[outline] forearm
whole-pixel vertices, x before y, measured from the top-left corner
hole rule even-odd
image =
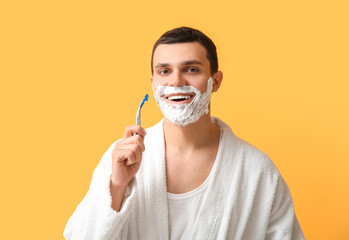
[[[125,192],[126,194],[127,184],[126,186],[122,186],[114,184],[113,183],[111,179],[110,184],[110,190],[112,201],[111,207],[116,211],[119,212],[121,208],[123,200],[124,200]]]

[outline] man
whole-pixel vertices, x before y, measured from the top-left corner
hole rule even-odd
[[[222,72],[218,70],[218,63],[215,44],[199,30],[183,27],[166,32],[154,45],[152,59],[152,86],[155,98],[165,118],[153,127],[146,130],[136,125],[126,127],[124,137],[110,146],[94,172],[89,191],[68,222],[64,232],[65,239],[254,239],[304,239],[300,226],[294,212],[293,203],[288,187],[273,163],[264,153],[237,137],[225,123],[218,119],[210,116],[210,93],[218,91],[223,77]]]

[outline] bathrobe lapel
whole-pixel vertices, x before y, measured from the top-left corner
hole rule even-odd
[[[225,235],[227,234],[221,231],[228,231],[230,227],[221,227],[222,220],[225,216],[224,209],[226,210],[226,203],[227,195],[235,194],[237,192],[231,190],[231,184],[237,179],[239,179],[239,173],[235,170],[238,163],[237,158],[238,153],[237,150],[238,141],[236,141],[236,137],[231,130],[229,126],[217,118],[211,118],[223,131],[220,139],[219,148],[217,153],[215,165],[212,170],[213,178],[208,187],[208,194],[206,195],[194,226],[193,235],[192,239],[217,239],[218,235]],[[229,205],[233,207],[235,203],[230,201]],[[233,179],[233,181],[228,181],[228,179]],[[236,197],[232,199],[236,201]]]
[[[143,239],[168,239],[169,235],[168,228],[168,214],[167,191],[166,172],[165,153],[165,149],[163,129],[163,120],[155,125],[149,135],[147,134],[145,138],[148,141],[147,146],[152,146],[147,149],[146,157],[144,156],[143,164],[144,170],[144,180],[145,184],[144,195],[145,206],[151,206],[145,209],[146,223],[147,228],[153,231],[147,231],[149,236]]]
[[[226,204],[227,194],[231,195],[236,192],[229,190],[234,179],[239,179],[239,173],[235,171],[237,155],[237,147],[238,141],[235,141],[236,137],[228,126],[223,122],[217,118],[212,117],[212,119],[219,127],[223,129],[215,164],[212,170],[213,178],[207,189],[208,193],[199,212],[193,231],[193,239],[217,239],[217,235],[225,234],[219,232],[224,215],[223,210]],[[167,192],[166,173],[165,150],[163,127],[163,120],[154,126],[150,134],[146,136],[147,146],[153,146],[147,149],[143,162],[144,174],[143,178],[145,183],[144,195],[145,206],[152,206],[145,210],[145,219],[147,228],[153,229],[146,239],[162,239],[164,240],[169,238],[168,221],[168,211]],[[233,181],[227,181],[227,179],[233,179]],[[228,205],[234,206],[234,202]]]

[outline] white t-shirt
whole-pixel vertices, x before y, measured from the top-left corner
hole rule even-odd
[[[191,239],[193,228],[204,198],[207,193],[206,189],[209,184],[211,177],[211,172],[204,183],[197,188],[187,193],[179,194],[168,193],[168,202],[169,212],[168,210],[169,218],[169,230],[170,240],[184,240]]]

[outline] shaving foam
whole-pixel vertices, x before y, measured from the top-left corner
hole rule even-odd
[[[158,86],[154,95],[157,103],[160,109],[164,115],[170,122],[179,126],[185,126],[191,123],[193,123],[199,120],[201,116],[206,114],[209,112],[208,107],[210,101],[213,85],[213,80],[211,76],[207,83],[207,88],[205,92],[201,94],[201,91],[196,88],[192,86],[181,86],[177,87],[163,86],[160,85]],[[168,104],[165,100],[163,96],[170,94],[177,94],[184,93],[195,93],[195,95],[191,102],[186,104]]]

